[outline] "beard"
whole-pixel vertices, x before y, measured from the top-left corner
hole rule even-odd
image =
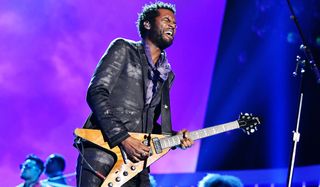
[[[166,49],[167,48],[172,45],[173,41],[173,39],[169,39],[165,37],[165,33],[163,32],[159,29],[155,28],[156,29],[151,30],[151,40],[162,50]]]

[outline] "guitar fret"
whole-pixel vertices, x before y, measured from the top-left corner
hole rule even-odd
[[[189,138],[192,138],[190,139],[195,140],[210,136],[234,129],[239,128],[239,125],[237,121],[233,121],[235,122],[230,122],[225,124],[213,126],[214,127],[203,128],[205,129],[198,130],[191,132]],[[180,144],[180,140],[184,137],[181,136],[184,136],[180,134],[171,137],[167,137],[160,140],[161,147],[164,149],[165,148],[172,147]]]
[[[199,138],[202,138],[202,134],[201,136],[202,131],[200,129],[199,132]]]
[[[217,126],[217,133],[221,133],[222,132],[220,126]]]
[[[174,145],[174,139],[173,138],[169,138],[170,146],[170,147]]]
[[[197,130],[195,133],[196,138],[199,138],[199,135]]]
[[[174,141],[173,137],[169,137],[171,138],[168,138],[169,143],[169,147],[172,147],[174,145]]]
[[[179,145],[180,143],[180,138],[178,136],[174,137],[178,140],[177,141],[176,145]]]
[[[210,127],[196,131],[195,130],[192,134],[194,138],[194,139],[198,139],[202,138],[216,134],[217,134],[234,129],[239,128],[239,126],[237,122],[231,122],[222,125],[218,125],[213,127]]]
[[[161,145],[163,148],[168,147],[166,146],[166,140],[164,138],[163,145]],[[160,142],[162,142],[160,141]],[[162,143],[161,144],[162,144]]]
[[[212,128],[213,132],[213,134],[216,134],[216,129],[214,128]]]
[[[201,130],[201,135],[202,133],[201,138],[204,137],[205,137],[205,131],[203,130]]]

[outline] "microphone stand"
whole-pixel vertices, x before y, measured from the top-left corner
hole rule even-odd
[[[314,59],[311,51],[307,44],[306,40],[302,32],[302,30],[299,24],[296,16],[292,7],[290,0],[287,0],[287,1],[291,14],[290,18],[293,20],[297,28],[302,41],[302,45],[300,47],[301,51],[302,49],[305,55],[306,59],[307,60],[301,60],[301,59],[298,55],[296,60],[297,62],[295,71],[292,75],[297,76],[299,67],[301,69],[300,72],[301,77],[300,82],[300,95],[298,111],[297,122],[295,131],[293,131],[293,141],[292,152],[291,156],[290,165],[288,169],[287,182],[287,187],[291,187],[292,183],[292,179],[294,167],[295,158],[297,146],[298,143],[300,138],[299,128],[300,124],[301,111],[302,107],[304,91],[304,85],[303,81],[305,69],[306,66],[309,65],[311,70],[313,71],[316,78],[316,82],[320,85],[320,74],[316,64],[314,63]]]

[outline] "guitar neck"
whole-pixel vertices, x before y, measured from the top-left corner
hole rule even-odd
[[[189,138],[193,139],[191,140],[196,140],[207,137],[211,136],[228,131],[230,131],[239,128],[239,124],[238,121],[235,121],[231,122],[223,124],[210,127],[194,131],[190,132],[189,134]],[[179,134],[177,135],[160,139],[160,143],[162,148],[174,147],[175,146],[180,145],[180,140],[183,139],[183,135],[181,134]]]

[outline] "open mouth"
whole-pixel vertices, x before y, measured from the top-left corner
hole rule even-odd
[[[173,39],[173,31],[171,30],[167,30],[166,32],[165,30],[165,35],[172,39]]]

